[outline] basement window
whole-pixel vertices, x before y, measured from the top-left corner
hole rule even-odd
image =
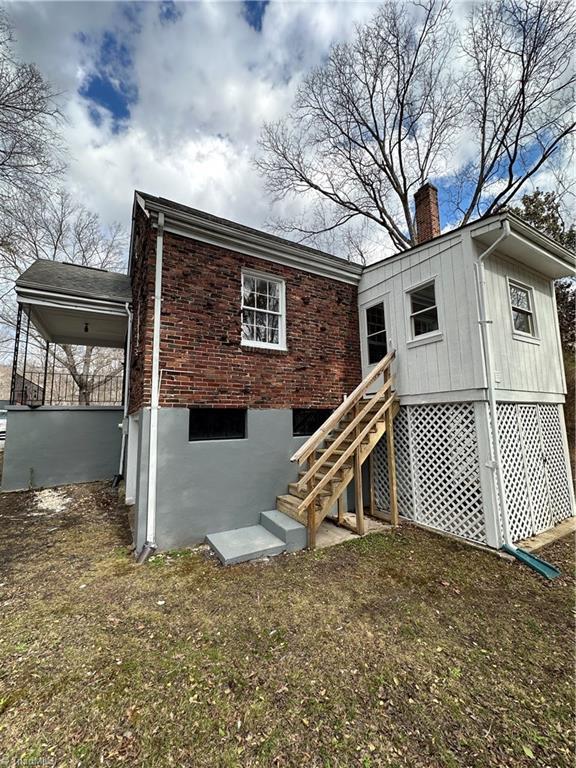
[[[310,436],[315,433],[318,428],[329,418],[333,411],[330,409],[293,409],[292,413],[293,417],[293,436],[297,437],[301,436],[305,437]]]
[[[409,292],[410,302],[410,320],[413,338],[437,332],[439,328],[438,315],[438,310],[435,295],[435,283],[433,281],[418,287]]]
[[[384,304],[381,302],[366,309],[366,322],[367,342],[368,362],[369,366],[377,363],[387,354],[387,339],[385,321]]]
[[[246,418],[247,410],[240,408],[189,408],[189,441],[236,439],[244,439],[246,435]]]
[[[286,346],[285,284],[283,280],[258,273],[245,271],[242,275],[241,308],[242,315],[241,338],[242,345],[269,349],[284,350]]]
[[[509,290],[512,319],[514,334],[521,337],[524,336],[535,337],[535,325],[532,290],[530,287],[519,284],[515,282],[509,281]]]

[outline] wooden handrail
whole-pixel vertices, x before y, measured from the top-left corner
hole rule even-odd
[[[324,487],[334,476],[340,468],[350,457],[369,433],[378,420],[380,420],[386,412],[392,405],[395,399],[394,393],[382,406],[372,418],[365,428],[359,434],[333,466],[311,491],[298,507],[299,512],[303,511],[314,501],[316,497]]]
[[[392,386],[392,378],[385,380],[383,385],[373,397],[364,406],[336,439],[309,468],[304,476],[297,483],[298,489],[302,490],[317,471],[331,457],[333,453],[350,434],[355,431],[362,419]]]
[[[312,453],[336,425],[358,401],[364,394],[370,385],[391,363],[395,356],[394,350],[389,353],[378,363],[334,412],[320,427],[294,454],[291,458],[291,461],[297,461],[300,465],[304,463]]]

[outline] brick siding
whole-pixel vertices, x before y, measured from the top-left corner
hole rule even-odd
[[[334,407],[359,383],[361,376],[356,287],[337,281],[168,233],[164,234],[162,323],[160,365],[162,372],[160,402],[163,407],[193,405],[261,408]],[[287,352],[241,347],[241,324],[240,301],[242,268],[252,269],[286,280],[286,318]],[[138,354],[140,362],[132,377],[131,411],[149,402],[149,370],[151,362],[154,249],[148,239],[143,239],[147,249],[147,276],[140,275],[135,282],[135,318],[139,302],[145,301],[148,325],[143,348]]]

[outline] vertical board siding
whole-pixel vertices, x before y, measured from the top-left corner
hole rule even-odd
[[[388,296],[387,329],[391,345],[398,351],[395,372],[398,395],[414,395],[463,390],[481,386],[479,333],[476,315],[476,300],[473,265],[470,252],[460,234],[452,239],[442,241],[397,258],[393,258],[365,271],[359,287],[360,312],[364,314],[366,307]],[[430,278],[435,278],[440,330],[443,334],[442,340],[410,347],[411,334],[407,291]],[[361,333],[363,376],[368,373],[365,332]]]
[[[553,282],[512,260],[493,254],[486,261],[487,299],[489,319],[493,321],[491,327],[495,370],[500,373],[500,380],[496,385],[497,389],[521,392],[532,392],[562,395],[564,391],[561,351],[558,342],[553,294]],[[537,343],[516,339],[513,334],[508,283],[509,278],[532,288],[537,335]]]

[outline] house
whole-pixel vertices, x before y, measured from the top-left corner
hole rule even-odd
[[[126,338],[128,369],[120,464],[126,480],[126,502],[134,507],[134,546],[142,560],[153,550],[187,546],[207,539],[225,562],[314,545],[317,528],[326,517],[363,532],[365,510],[396,523],[398,516],[494,549],[521,540],[575,514],[563,412],[565,385],[553,287],[554,279],[574,274],[573,255],[510,213],[500,213],[441,235],[436,189],[428,183],[416,195],[418,246],[365,267],[149,194],[135,193],[129,264],[131,302],[118,298],[113,341]],[[25,275],[18,298],[26,301]]]

